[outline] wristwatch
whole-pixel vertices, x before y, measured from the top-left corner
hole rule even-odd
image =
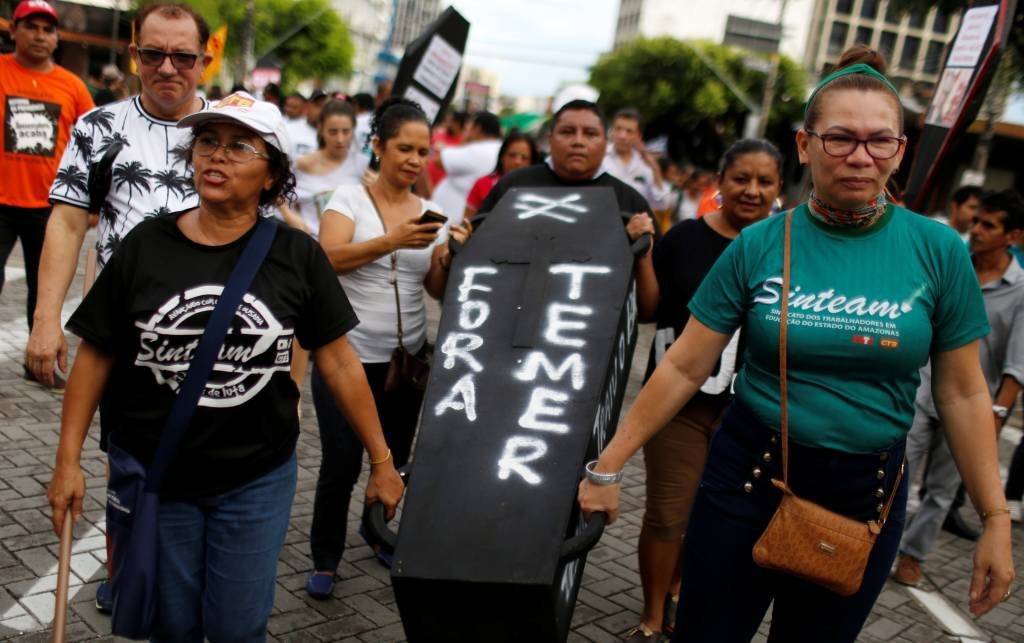
[[[992,406],[993,413],[1002,420],[1006,420],[1008,416],[1009,412],[1008,407],[994,404]]]
[[[587,463],[585,467],[585,476],[587,480],[596,485],[601,486],[613,485],[619,483],[624,475],[622,470],[615,473],[601,473],[594,470],[598,462],[596,459]]]

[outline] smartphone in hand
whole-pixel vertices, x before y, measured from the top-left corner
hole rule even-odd
[[[435,223],[439,223],[443,225],[448,221],[448,217],[436,212],[428,210],[421,216],[418,222],[420,224]]]

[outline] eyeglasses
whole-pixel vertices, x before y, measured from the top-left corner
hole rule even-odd
[[[220,148],[224,148],[227,159],[237,163],[247,163],[258,157],[269,158],[268,154],[262,153],[250,144],[240,141],[223,144],[211,137],[199,137],[194,141],[192,149],[198,155],[204,157],[210,157]]]
[[[858,146],[863,144],[867,152],[874,160],[887,160],[895,157],[906,141],[905,137],[878,136],[867,139],[861,139],[844,134],[822,134],[809,130],[805,130],[808,135],[818,137],[821,141],[825,153],[834,157],[846,157],[854,153]]]
[[[178,70],[188,70],[193,69],[200,55],[199,54],[184,52],[167,52],[156,49],[146,49],[140,48],[135,51],[137,51],[141,64],[151,67],[160,67],[166,58],[170,58],[174,68]]]

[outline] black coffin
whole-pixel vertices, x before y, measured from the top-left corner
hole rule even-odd
[[[411,642],[466,641],[565,641],[588,550],[599,536],[603,519],[584,528],[575,499],[584,464],[595,457],[615,430],[636,341],[637,312],[632,253],[613,191],[608,188],[511,189],[454,261],[448,283],[392,570],[394,590],[407,636]]]

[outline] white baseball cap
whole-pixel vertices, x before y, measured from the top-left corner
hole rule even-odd
[[[283,116],[276,106],[268,102],[259,100],[247,92],[239,91],[226,96],[206,109],[189,115],[181,119],[177,124],[178,128],[193,127],[212,121],[235,122],[255,131],[267,143],[287,155],[290,145]]]

